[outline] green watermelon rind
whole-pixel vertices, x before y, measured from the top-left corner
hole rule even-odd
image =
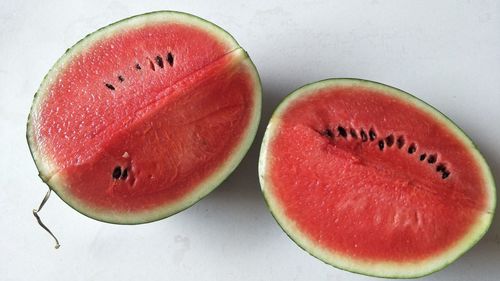
[[[30,132],[30,124],[35,112],[34,109],[39,107],[43,102],[44,95],[40,95],[41,92],[45,92],[51,81],[56,79],[60,70],[63,70],[72,57],[83,51],[97,40],[104,39],[113,35],[115,31],[128,27],[141,27],[140,23],[152,23],[156,21],[161,22],[171,22],[177,19],[186,24],[191,24],[200,28],[211,32],[219,38],[223,42],[227,42],[233,49],[240,48],[236,40],[226,31],[213,23],[191,14],[175,11],[155,11],[129,17],[100,28],[93,32],[86,35],[71,47],[67,49],[63,55],[59,58],[44,77],[34,97],[28,118],[27,127],[27,138],[31,153],[39,170],[42,175],[47,173],[54,165],[48,160],[36,163],[36,159],[40,158],[44,155],[37,155],[39,151],[34,151],[30,145],[35,143]]]
[[[72,46],[59,58],[43,79],[38,90],[35,94],[28,118],[26,136],[31,155],[39,172],[39,176],[45,184],[61,198],[68,205],[80,213],[90,218],[107,223],[132,225],[146,223],[160,220],[185,210],[206,196],[223,182],[236,168],[248,151],[255,137],[260,119],[262,99],[262,90],[261,81],[256,68],[248,55],[228,32],[211,22],[191,14],[182,12],[164,10],[166,11],[155,11],[126,18],[101,28],[87,35]],[[147,210],[143,212],[128,214],[119,211],[115,212],[98,208],[90,205],[65,192],[64,178],[57,174],[49,176],[47,172],[56,166],[51,163],[50,157],[39,151],[33,134],[32,121],[34,115],[38,113],[36,109],[43,104],[44,93],[52,81],[72,58],[97,41],[113,35],[115,31],[119,31],[123,28],[130,28],[139,27],[138,23],[149,24],[157,22],[179,22],[192,25],[212,34],[219,40],[231,48],[228,53],[237,49],[241,50],[244,56],[242,61],[247,67],[254,83],[254,106],[247,130],[241,137],[241,141],[221,167],[195,188],[196,191],[190,192],[185,196],[177,201],[173,206],[159,207],[154,210]]]
[[[294,91],[283,100],[272,115],[263,138],[259,161],[259,178],[262,192],[270,212],[287,236],[306,252],[327,264],[346,271],[370,276],[388,278],[415,278],[422,277],[443,269],[459,258],[477,243],[486,233],[492,221],[496,205],[496,190],[493,176],[484,158],[469,137],[459,127],[443,114],[432,106],[412,95],[399,89],[377,82],[354,78],[331,78],[308,84]],[[312,241],[282,212],[283,208],[278,201],[274,199],[271,190],[272,183],[268,177],[266,166],[272,157],[267,147],[273,136],[275,131],[279,129],[280,117],[292,102],[314,92],[313,90],[338,85],[359,86],[379,89],[381,93],[394,97],[399,98],[416,106],[428,113],[453,131],[455,135],[467,145],[481,167],[488,190],[489,205],[486,211],[471,228],[468,234],[463,237],[457,244],[438,256],[418,262],[410,263],[381,263],[377,265],[373,263],[353,259],[321,248]],[[350,260],[351,264],[346,263],[345,260]],[[421,264],[425,262],[426,268]]]

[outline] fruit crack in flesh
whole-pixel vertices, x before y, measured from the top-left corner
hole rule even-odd
[[[91,155],[75,164],[60,167],[50,180],[56,183],[64,182],[64,192],[86,204],[98,208],[132,212],[141,210],[150,210],[181,198],[218,173],[241,143],[254,117],[256,88],[252,64],[244,51],[239,47],[163,90],[153,101],[133,112],[129,118],[119,120],[119,130],[106,136],[93,151]],[[127,177],[117,181],[119,167],[127,170]]]
[[[111,135],[110,140],[121,134],[125,131],[133,127],[135,123],[152,114],[156,111],[161,110],[161,107],[151,112],[147,110],[155,105],[164,103],[168,99],[176,94],[176,90],[182,86],[188,85],[194,81],[202,80],[208,77],[202,77],[219,65],[232,57],[236,57],[236,61],[232,61],[231,64],[235,66],[247,58],[243,48],[236,48],[224,54],[215,60],[188,74],[182,77],[171,85],[167,87],[161,92],[155,95],[157,97],[148,103],[134,111],[130,118],[125,120],[116,120],[99,130],[89,138],[93,139],[100,138],[103,133],[110,127],[116,127],[117,124],[121,124],[119,129]],[[48,182],[57,174],[69,167],[58,167],[58,169],[50,172],[44,181]],[[79,160],[74,166],[81,165],[93,160],[93,156],[88,158]],[[90,149],[87,147],[82,147],[74,153],[75,156],[79,155],[82,151]],[[236,104],[231,106],[237,107],[242,105]],[[225,108],[219,108],[222,112]],[[196,122],[196,120],[192,120],[192,122]],[[198,117],[201,119],[205,117]],[[95,153],[94,156],[98,154],[99,153]],[[212,112],[214,115],[216,112]],[[100,151],[97,148],[96,151]]]
[[[136,120],[142,117],[139,113],[144,111],[152,105],[161,101],[168,98],[172,90],[179,86],[179,84],[185,83],[189,83],[189,80],[192,79],[198,78],[197,75],[202,74],[206,70],[220,62],[229,56],[233,54],[238,51],[243,52],[242,48],[236,48],[220,57],[214,61],[210,63],[205,65],[197,70],[193,72],[188,74],[176,81],[171,85],[166,88],[161,92],[155,95],[157,98],[152,100],[148,103],[134,111],[135,118],[131,118],[124,123],[123,123],[122,127],[125,128]],[[118,123],[122,123],[123,120],[116,120],[116,121],[104,128],[96,132],[97,133],[91,137],[93,138],[98,138],[108,127],[112,127]]]

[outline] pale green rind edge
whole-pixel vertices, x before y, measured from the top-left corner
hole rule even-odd
[[[486,161],[472,142],[463,131],[444,115],[433,107],[408,93],[393,87],[376,82],[366,80],[349,78],[336,78],[323,80],[303,86],[286,97],[274,112],[268,125],[262,143],[259,161],[259,178],[263,195],[272,215],[288,236],[300,247],[313,256],[332,266],[351,272],[378,277],[391,278],[418,278],[443,269],[464,254],[482,238],[487,231],[492,221],[496,203],[496,192],[494,180]],[[453,131],[454,135],[458,137],[471,151],[482,169],[487,189],[489,201],[488,207],[466,236],[465,236],[452,247],[441,254],[422,261],[409,263],[385,262],[378,262],[356,259],[324,249],[309,239],[306,234],[302,232],[296,224],[284,214],[283,208],[272,193],[272,183],[266,173],[270,171],[265,167],[272,158],[272,154],[268,150],[268,146],[276,131],[279,130],[280,118],[283,113],[293,101],[312,95],[318,89],[338,86],[348,86],[365,87],[378,90],[381,94],[386,94],[410,103],[430,114]]]
[[[196,16],[182,12],[172,11],[157,11],[134,16],[119,21],[102,28],[86,36],[69,49],[64,54],[47,73],[34,97],[27,123],[27,139],[30,152],[39,172],[40,178],[66,203],[74,209],[87,217],[104,222],[119,224],[140,224],[159,220],[170,216],[188,208],[207,195],[224,181],[239,164],[249,149],[255,137],[260,119],[262,96],[262,88],[257,69],[246,52],[244,52],[233,37],[223,29],[212,23]],[[212,34],[227,45],[229,51],[240,49],[244,56],[241,63],[247,66],[248,73],[253,76],[254,86],[253,100],[254,105],[248,128],[241,137],[241,141],[234,149],[230,156],[219,169],[184,197],[172,204],[142,212],[114,212],[93,207],[86,204],[65,191],[64,178],[59,174],[49,174],[56,169],[49,156],[44,154],[40,151],[33,132],[32,119],[36,118],[37,110],[42,104],[47,88],[73,56],[77,55],[95,42],[107,37],[124,28],[136,28],[148,24],[153,24],[157,22],[175,22],[194,26]]]

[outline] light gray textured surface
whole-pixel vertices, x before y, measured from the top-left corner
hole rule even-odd
[[[370,278],[335,269],[311,257],[299,248],[284,234],[268,212],[260,192],[257,175],[258,152],[264,128],[274,108],[285,95],[303,84],[330,77],[356,77],[374,80],[401,88],[432,104],[451,118],[468,133],[480,148],[491,167],[496,178],[500,180],[500,17],[500,1],[298,1],[175,1],[94,1],[0,1],[0,126],[2,151],[0,185],[0,271],[2,280],[242,280],[375,280]],[[262,123],[254,145],[238,169],[213,193],[193,207],[173,217],[155,223],[137,226],[120,226],[101,223],[80,215],[54,196],[41,213],[45,221],[60,238],[63,247],[54,251],[52,241],[36,223],[31,212],[47,190],[38,177],[25,140],[25,123],[33,95],[46,72],[60,55],[84,35],[124,17],[159,9],[179,10],[195,14],[214,22],[229,31],[249,53],[260,72],[264,89],[264,103]],[[500,217],[497,216],[489,232],[480,243],[450,267],[422,280],[497,280],[500,275]]]

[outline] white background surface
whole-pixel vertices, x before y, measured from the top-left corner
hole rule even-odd
[[[306,83],[330,77],[358,77],[379,81],[404,89],[432,104],[458,123],[479,146],[500,182],[500,5],[498,1],[298,1],[230,1],[209,3],[205,1],[62,1],[4,1],[0,1],[0,144],[2,153],[0,159],[0,280],[6,280],[258,280],[372,280],[372,278],[345,272],[326,265],[305,253],[284,234],[268,212],[260,192],[257,174],[258,151],[264,127],[277,103],[288,93]],[[41,214],[45,221],[60,238],[63,247],[53,250],[53,241],[36,223],[31,211],[41,200],[47,189],[38,177],[25,140],[25,124],[33,95],[46,72],[60,55],[84,35],[124,17],[159,9],[180,10],[195,14],[214,22],[229,31],[250,54],[261,75],[264,91],[264,105],[261,126],[254,145],[237,170],[216,191],[188,210],[159,222],[137,226],[121,226],[102,223],[84,217],[53,196]],[[429,276],[424,280],[498,280],[500,273],[500,216],[497,216],[489,232],[482,241],[458,261],[442,271]]]

